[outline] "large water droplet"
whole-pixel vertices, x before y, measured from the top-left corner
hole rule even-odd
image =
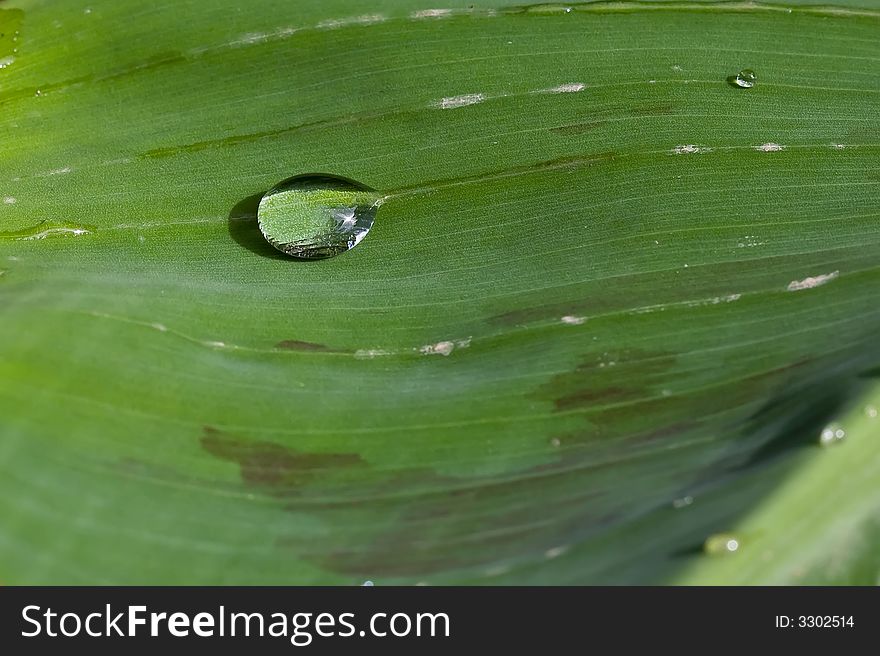
[[[704,551],[710,555],[725,555],[737,552],[740,547],[740,540],[733,535],[726,533],[719,533],[711,535],[707,538],[704,544]]]
[[[264,195],[259,205],[257,216],[260,229],[267,240],[277,249],[293,257],[303,259],[322,259],[331,257],[352,249],[366,236],[373,224],[376,213],[384,198],[376,191],[352,180],[326,174],[312,174],[292,177],[280,183]]]
[[[728,77],[728,82],[733,86],[740,88],[751,88],[755,86],[757,82],[757,75],[752,69],[743,69],[738,74]]]

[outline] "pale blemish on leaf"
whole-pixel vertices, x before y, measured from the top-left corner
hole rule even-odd
[[[833,272],[812,277],[808,277],[802,280],[797,281],[793,281],[787,286],[788,291],[799,291],[814,288],[825,284],[835,279],[839,276],[839,271],[833,271]]]
[[[75,237],[83,235],[91,234],[92,229],[88,227],[76,224],[65,222],[55,223],[44,221],[36,225],[21,230],[6,232],[0,232],[0,240],[26,241],[41,240],[46,238],[59,236],[68,237],[72,236]]]
[[[744,240],[736,244],[738,248],[754,247],[763,246],[768,242],[762,241],[758,241],[759,237],[754,235],[747,235],[742,238]]]
[[[7,196],[3,198],[3,203],[9,205],[14,204],[18,201],[15,197]]]
[[[779,152],[784,150],[785,146],[777,143],[769,142],[753,147],[757,150],[761,152]]]
[[[565,316],[561,317],[560,321],[565,324],[570,325],[579,325],[583,324],[587,319],[584,317],[569,315]]]
[[[676,155],[687,154],[702,154],[712,152],[710,147],[693,144],[687,144],[685,145],[679,145],[672,149],[671,153]]]
[[[445,97],[433,104],[434,107],[441,109],[451,109],[478,104],[486,100],[485,94],[479,93],[473,94],[466,94],[458,96],[449,97]]]
[[[451,354],[455,348],[455,343],[451,341],[442,341],[435,344],[427,345],[423,346],[419,349],[422,354],[429,355],[440,355],[447,356]]]
[[[547,93],[551,94],[566,93],[576,93],[585,90],[586,86],[584,83],[577,82],[573,83],[566,83],[553,87],[536,91],[536,93]]]
[[[415,11],[410,14],[410,17],[414,19],[443,18],[453,15],[453,9],[443,8],[441,9],[430,9]]]
[[[448,356],[456,349],[468,348],[471,344],[472,336],[466,338],[451,340],[444,340],[433,344],[429,344],[417,347],[392,349],[381,348],[359,349],[354,352],[354,357],[358,359],[369,359],[386,356],[402,356],[439,355]]]
[[[563,545],[547,549],[544,553],[545,559],[553,559],[563,555],[570,549],[570,545]]]
[[[388,19],[384,16],[379,14],[370,14],[338,19],[330,19],[318,23],[317,28],[322,29],[336,29],[349,26],[358,25],[371,25],[381,23]]]
[[[512,566],[504,564],[493,566],[484,570],[484,575],[487,577],[496,577],[501,576],[510,572]]]
[[[270,39],[270,35],[266,33],[248,33],[241,36],[238,41],[242,45],[248,45],[265,42]]]
[[[741,294],[736,293],[724,296],[715,297],[696,301],[691,301],[684,304],[688,307],[701,307],[711,305],[718,305],[718,304],[735,302],[741,298]]]
[[[377,348],[375,349],[359,349],[354,352],[354,357],[358,359],[370,359],[378,357],[393,355],[395,352]]]
[[[39,173],[36,174],[36,177],[46,177],[67,174],[71,172],[72,168],[68,166],[56,169]]]

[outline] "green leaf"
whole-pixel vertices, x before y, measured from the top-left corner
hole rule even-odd
[[[9,0],[0,11],[0,114],[0,581],[13,583],[514,583],[798,582],[824,571],[830,549],[870,536],[879,511],[875,420],[865,416],[842,444],[819,448],[822,426],[845,415],[878,365],[880,49],[880,15],[868,0],[841,7],[687,2],[506,6],[501,2],[449,2],[441,12],[422,0],[324,1]],[[293,175],[329,172],[358,182],[386,196],[368,236],[350,252],[319,262],[299,262],[274,250],[261,235],[254,216],[261,193]],[[703,541],[722,532],[742,539],[736,554],[704,556]],[[758,74],[754,88],[736,88],[726,80],[747,67]],[[835,488],[836,505],[818,504],[809,482]],[[877,566],[852,547],[860,581]]]

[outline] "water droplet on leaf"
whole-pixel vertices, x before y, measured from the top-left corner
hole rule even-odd
[[[677,499],[673,500],[672,504],[675,509],[680,509],[689,506],[693,503],[693,497],[688,495]]]
[[[834,423],[825,427],[820,434],[819,442],[821,446],[830,446],[840,442],[846,437],[846,432],[844,428],[838,424]]]
[[[712,535],[707,538],[704,544],[704,551],[710,555],[724,555],[733,553],[739,550],[740,546],[740,542],[738,538],[728,533],[720,533]]]
[[[757,75],[752,69],[743,69],[738,74],[728,77],[728,82],[733,86],[740,88],[751,88],[755,86],[757,82]]]
[[[376,213],[384,198],[377,191],[349,179],[325,174],[294,176],[280,183],[264,195],[259,205],[257,216],[260,229],[265,238],[277,249],[293,257],[301,259],[322,259],[331,257],[352,249],[366,236],[373,224]]]

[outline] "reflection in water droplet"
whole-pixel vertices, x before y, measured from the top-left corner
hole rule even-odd
[[[839,424],[833,423],[825,427],[820,434],[819,442],[821,446],[830,446],[843,440],[846,436],[845,430]]]
[[[362,585],[362,587],[373,587],[374,585],[373,581],[369,580],[366,580]]]
[[[373,224],[376,213],[384,198],[376,191],[351,180],[326,174],[296,176],[283,181],[264,195],[259,205],[257,216],[260,229],[267,240],[277,249],[293,257],[301,259],[322,259],[332,257],[353,248],[366,236]]]
[[[733,86],[740,88],[751,88],[755,86],[757,81],[757,75],[752,69],[743,69],[738,74],[728,77],[728,82]]]
[[[740,547],[740,540],[736,537],[727,533],[719,533],[711,535],[707,538],[704,544],[704,552],[710,555],[725,555],[738,551]]]

